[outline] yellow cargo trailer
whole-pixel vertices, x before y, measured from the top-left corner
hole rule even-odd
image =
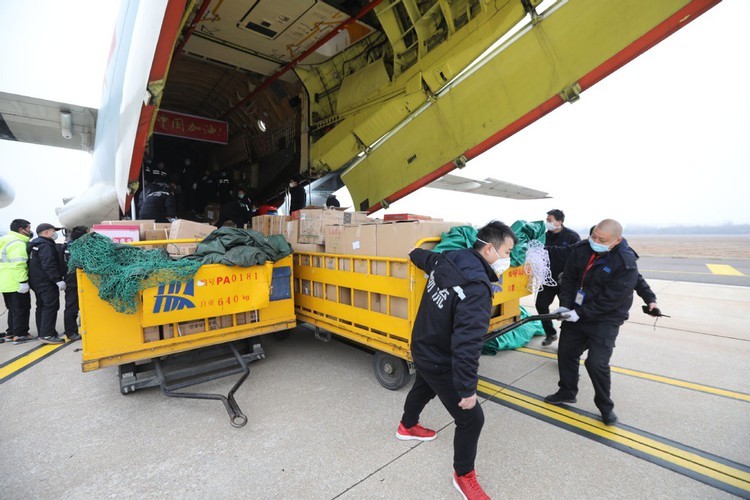
[[[294,290],[296,314],[299,321],[314,325],[317,337],[327,341],[332,333],[364,346],[374,351],[374,371],[379,382],[388,389],[397,390],[409,382],[411,357],[410,346],[412,330],[427,278],[425,273],[412,264],[409,258],[377,257],[354,255],[299,252],[294,254]],[[520,319],[520,298],[530,293],[527,288],[528,278],[522,266],[510,268],[502,276],[494,293],[490,332]],[[416,246],[433,246],[440,238],[426,238],[418,242]]]
[[[144,387],[160,386],[167,396],[222,400],[232,418],[232,425],[241,426],[247,421],[234,402],[233,394],[250,372],[246,363],[264,357],[264,353],[255,336],[295,328],[296,322],[292,289],[292,255],[273,263],[249,267],[210,264],[201,266],[191,280],[146,289],[140,292],[135,314],[120,313],[110,304],[99,297],[99,290],[83,270],[77,270],[79,302],[83,350],[82,367],[84,372],[117,365],[121,393],[127,394]],[[226,398],[220,395],[174,392],[178,389],[234,373],[244,374]],[[141,244],[164,245],[166,241],[141,242]]]

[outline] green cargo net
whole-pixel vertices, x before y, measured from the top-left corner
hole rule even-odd
[[[543,221],[531,222],[527,222],[523,220],[518,220],[510,227],[518,238],[518,242],[514,247],[510,256],[512,266],[523,266],[526,260],[526,255],[530,241],[537,240],[544,244],[546,228]],[[465,248],[471,248],[477,239],[477,229],[470,226],[458,226],[453,228],[447,233],[443,233],[441,237],[441,241],[433,250],[441,253],[447,250],[453,250]]]
[[[139,292],[145,289],[175,282],[184,282],[192,278],[201,266],[201,262],[183,259],[175,261],[171,260],[168,255],[161,250],[155,249],[150,250],[132,246],[114,243],[108,238],[96,233],[90,233],[81,237],[69,245],[70,256],[69,269],[81,268],[99,291],[99,297],[113,306],[117,312],[131,314],[137,311]]]

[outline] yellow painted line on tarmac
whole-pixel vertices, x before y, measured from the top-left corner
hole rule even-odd
[[[0,383],[4,382],[21,372],[67,345],[67,344],[45,344],[32,349],[4,365],[0,369]]]
[[[561,424],[577,433],[651,461],[686,474],[690,477],[727,491],[726,485],[733,489],[732,493],[743,492],[750,493],[750,472],[741,469],[741,464],[734,465],[720,457],[714,459],[703,455],[711,455],[703,452],[697,453],[687,450],[685,446],[666,440],[657,440],[640,433],[635,429],[604,425],[600,420],[561,406],[547,404],[539,397],[523,393],[508,387],[503,387],[480,377],[477,390],[495,399],[518,408],[525,413],[540,417],[555,424]]]
[[[750,394],[742,393],[691,382],[650,373],[615,366],[611,366],[611,371],[617,373],[674,386],[693,390],[706,393],[743,401],[750,402]],[[557,359],[557,354],[524,347],[517,350],[522,352],[552,359]],[[579,364],[583,364],[583,359]]]
[[[745,276],[744,274],[733,267],[729,265],[719,264],[706,264],[706,265],[712,274],[730,276]]]

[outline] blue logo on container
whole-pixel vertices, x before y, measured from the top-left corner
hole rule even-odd
[[[194,282],[191,280],[184,284],[184,289],[182,283],[171,283],[168,285],[159,285],[155,300],[153,313],[168,312],[185,309],[195,308],[195,304],[190,299],[184,296],[194,297]]]

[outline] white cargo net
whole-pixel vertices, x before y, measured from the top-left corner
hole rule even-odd
[[[525,273],[530,276],[528,286],[528,290],[533,293],[537,292],[542,290],[543,286],[557,286],[556,282],[552,277],[550,267],[549,255],[543,244],[536,240],[530,240],[526,252],[526,260],[524,266]]]

